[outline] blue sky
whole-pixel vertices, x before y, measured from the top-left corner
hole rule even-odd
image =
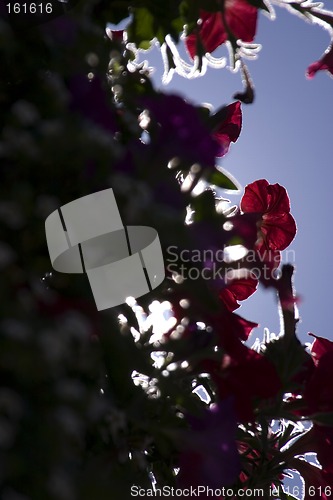
[[[331,321],[333,270],[331,252],[332,242],[332,174],[333,142],[330,119],[333,111],[333,80],[324,72],[319,72],[313,80],[306,80],[305,72],[308,65],[319,58],[330,43],[329,33],[317,25],[312,25],[290,14],[283,9],[276,9],[277,19],[271,22],[264,14],[260,15],[256,41],[263,45],[257,60],[249,63],[249,68],[256,87],[256,99],[253,105],[243,105],[243,128],[240,138],[223,161],[222,165],[234,175],[243,187],[248,183],[260,178],[266,178],[272,183],[278,182],[287,188],[291,200],[292,212],[298,224],[298,232],[296,238],[289,248],[289,256],[296,268],[295,285],[301,300],[299,307],[301,320],[298,331],[303,342],[313,340],[306,335],[308,331],[333,340]],[[215,108],[232,101],[232,94],[242,89],[239,73],[234,74],[225,69],[208,69],[206,76],[193,80],[187,80],[176,75],[163,91],[180,93],[193,102],[210,102]],[[261,336],[264,327],[275,333],[279,333],[279,318],[273,293],[260,290],[244,303],[239,311],[245,318],[261,323],[254,336]],[[144,55],[152,66],[156,66],[155,83],[161,87],[162,65],[160,55],[154,51]],[[218,49],[218,55],[226,54],[226,49]],[[237,202],[239,197],[231,196],[232,201]]]

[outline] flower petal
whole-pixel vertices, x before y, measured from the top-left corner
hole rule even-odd
[[[312,79],[318,71],[325,70],[329,71],[333,76],[333,45],[331,45],[324,54],[321,59],[313,63],[308,67],[306,75],[309,79]]]
[[[200,11],[200,15],[201,23],[198,29],[198,36],[205,52],[211,53],[218,47],[228,40],[228,35],[227,31],[230,30],[236,39],[240,39],[245,42],[252,42],[255,36],[257,23],[257,9],[245,0],[228,0],[225,4],[225,18],[228,30],[225,28],[221,12],[212,13],[204,11]],[[191,33],[186,39],[185,43],[188,51],[192,59],[197,53],[197,37],[196,33]]]
[[[241,201],[241,210],[246,213],[249,212],[268,213],[281,213],[290,211],[290,201],[286,189],[278,183],[270,185],[266,179],[260,179],[246,186],[243,197]]]
[[[244,42],[253,42],[256,33],[257,21],[257,9],[245,0],[230,0],[226,2],[227,6],[225,12],[226,22],[229,28],[235,37],[242,40]]]
[[[333,342],[325,338],[317,336],[311,333],[309,335],[313,336],[315,339],[314,343],[312,345],[311,350],[311,354],[313,358],[315,363],[317,364],[319,360],[322,356],[328,352],[329,352],[333,351]]]
[[[233,311],[239,307],[238,300],[242,301],[246,299],[250,296],[256,291],[258,284],[258,279],[253,275],[247,272],[248,276],[243,278],[237,279],[233,279],[225,288],[220,291],[219,296],[229,311]]]
[[[266,243],[269,249],[274,251],[277,250],[283,250],[288,247],[293,240],[295,236],[297,230],[295,221],[293,217],[290,213],[283,213],[281,214],[268,214],[264,216],[263,222],[261,226],[261,230],[265,237]]]
[[[260,179],[250,184],[245,187],[244,194],[241,200],[240,207],[242,212],[247,213],[263,213],[267,211],[268,205],[268,199],[267,187],[270,185],[266,179]]]
[[[289,197],[285,188],[277,183],[275,184],[269,184],[267,187],[268,200],[267,198],[268,204],[267,211],[273,213],[290,212],[290,202]]]
[[[241,103],[238,101],[227,106],[227,115],[226,119],[222,122],[214,132],[213,136],[215,140],[219,143],[220,149],[217,155],[219,158],[227,154],[231,142],[236,142],[240,134],[242,125],[242,118]]]
[[[198,36],[205,52],[211,53],[228,39],[223,23],[221,13],[211,13],[203,11],[200,11],[201,24],[199,29]],[[192,33],[186,37],[185,44],[190,56],[194,58],[197,53],[197,33]]]

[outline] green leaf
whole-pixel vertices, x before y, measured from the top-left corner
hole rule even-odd
[[[277,339],[269,342],[266,347],[264,354],[275,366],[280,377],[284,391],[291,392],[296,387],[295,376],[300,373],[302,369],[306,366],[307,361],[310,359],[310,355],[306,351],[304,347],[295,336],[293,337],[282,336]]]
[[[141,41],[139,45],[139,48],[145,50],[149,50],[149,49],[151,46],[151,41],[145,40],[143,41]]]
[[[149,42],[156,37],[161,44],[163,44],[166,36],[168,34],[177,42],[182,31],[184,22],[179,11],[180,8],[178,0],[171,0],[169,3],[161,0],[143,0],[138,7],[133,7],[133,21],[128,30],[129,40],[135,43],[139,48],[146,49],[150,47]]]
[[[199,222],[205,220],[211,221],[216,218],[215,197],[213,191],[207,190],[202,193],[194,198],[192,203],[191,203],[193,207],[195,212],[194,217],[194,221]]]
[[[209,183],[226,190],[234,191],[239,192],[241,188],[240,184],[237,181],[230,173],[220,167],[216,167],[214,170],[210,170],[208,174],[206,175],[206,179]]]
[[[150,47],[150,41],[154,38],[155,34],[153,28],[154,18],[150,11],[144,7],[142,8],[136,8],[134,11],[134,15],[133,22],[129,28],[129,39],[134,41],[139,48],[146,49]]]

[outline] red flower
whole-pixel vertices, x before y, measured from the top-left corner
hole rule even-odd
[[[259,325],[245,319],[222,306],[219,311],[210,312],[198,301],[193,298],[189,298],[189,307],[184,310],[174,295],[172,302],[174,313],[179,323],[184,316],[191,316],[192,310],[196,317],[212,327],[217,339],[217,344],[224,351],[220,362],[215,360],[205,358],[199,361],[195,367],[195,371],[201,373],[209,373],[216,384],[220,402],[230,396],[235,396],[235,408],[240,421],[252,421],[254,417],[254,408],[255,398],[264,399],[272,397],[280,390],[281,382],[273,364],[263,356],[248,348],[243,342],[247,340],[252,330]],[[202,343],[197,343],[193,328],[189,325],[181,336],[189,339],[192,337],[197,349],[202,349]],[[238,298],[248,293],[241,287],[234,286],[234,291]],[[170,337],[169,333],[166,338]]]
[[[200,15],[201,23],[198,27],[197,33],[192,33],[186,37],[186,46],[189,53],[193,59],[197,52],[197,35],[205,51],[211,53],[218,47],[227,41],[229,37],[228,30],[236,39],[240,39],[245,42],[251,42],[255,38],[257,19],[257,9],[251,5],[245,0],[226,0],[224,4],[224,14],[225,24],[221,12],[216,12],[212,13],[201,10]]]
[[[219,143],[220,147],[217,157],[222,157],[227,154],[231,142],[236,142],[240,134],[242,125],[242,118],[241,103],[237,101],[225,107],[226,112],[226,116],[224,120],[217,126],[213,133],[214,139]]]
[[[281,381],[274,366],[267,358],[253,350],[248,348],[239,342],[242,346],[236,354],[231,356],[228,355],[223,357],[222,362],[207,360],[203,365],[205,369],[211,376],[216,385],[218,395],[221,400],[231,396],[235,397],[235,408],[239,421],[244,422],[249,422],[254,420],[254,409],[256,405],[256,401],[275,397],[281,388]]]
[[[229,311],[233,311],[241,306],[237,301],[242,301],[246,299],[250,296],[256,291],[258,284],[258,280],[252,273],[245,271],[247,275],[241,278],[233,279],[227,284],[225,288],[220,291],[219,296]]]
[[[218,338],[218,344],[223,350],[224,354],[221,361],[207,359],[200,362],[200,372],[209,373],[216,385],[219,399],[223,400],[231,395],[235,398],[235,407],[239,420],[245,422],[254,420],[255,400],[274,397],[281,388],[281,381],[273,364],[266,358],[243,344],[257,324],[249,321],[229,311],[225,311],[215,321],[213,326]]]
[[[320,359],[324,355],[329,352],[333,352],[333,342],[325,338],[321,337],[315,335],[310,333],[311,336],[315,337],[315,339],[316,339],[312,345],[311,350],[311,354],[315,364],[317,366]]]
[[[187,293],[186,294],[173,292],[171,299],[172,303],[172,308],[174,315],[177,320],[177,324],[181,324],[183,318],[192,316],[196,318],[196,321],[202,321],[208,326],[212,327],[217,334],[219,345],[230,354],[238,352],[239,346],[244,347],[241,341],[246,341],[254,328],[258,327],[258,324],[250,321],[230,311],[222,305],[220,309],[216,311],[209,311],[201,301]],[[191,323],[185,329],[182,336],[192,335],[196,328],[192,328]],[[183,299],[187,300],[189,305],[185,307],[181,305]],[[173,330],[171,330],[164,337],[169,338]]]
[[[241,210],[245,213],[256,213],[261,216],[258,223],[259,229],[259,240],[256,245],[257,249],[261,252],[265,249],[270,251],[283,250],[291,243],[296,233],[296,224],[294,219],[290,213],[290,204],[288,195],[284,187],[278,184],[269,184],[267,180],[261,179],[246,186],[245,191],[240,206]]]
[[[308,67],[307,72],[306,74],[309,79],[312,79],[318,71],[325,70],[326,70],[333,75],[333,45],[331,45],[326,51],[320,60],[317,61],[313,63]]]
[[[327,339],[319,337],[313,335],[316,339],[312,346],[311,353],[316,366],[312,374],[307,383],[304,394],[304,397],[311,413],[324,412],[333,412],[333,387],[331,383],[333,376],[333,343]]]
[[[247,348],[241,341],[246,341],[254,328],[258,327],[258,323],[250,321],[234,313],[227,310],[226,309],[212,319],[211,324],[217,334],[219,345],[230,355],[236,358],[243,355]]]
[[[113,30],[109,28],[107,28],[106,31],[107,35],[111,40],[120,42],[120,43],[124,41],[125,30]]]

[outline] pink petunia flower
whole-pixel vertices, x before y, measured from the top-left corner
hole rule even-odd
[[[201,22],[198,26],[196,33],[194,32],[187,36],[185,41],[188,52],[193,59],[197,53],[197,35],[205,51],[211,53],[218,47],[227,41],[229,37],[228,30],[236,39],[240,39],[245,42],[252,42],[256,34],[257,18],[257,9],[245,0],[226,0],[224,3],[224,14],[225,24],[221,12],[209,12],[202,10],[200,12],[200,18]]]

